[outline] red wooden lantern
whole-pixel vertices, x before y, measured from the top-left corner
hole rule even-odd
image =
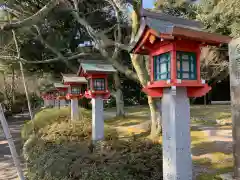
[[[58,91],[57,96],[56,98],[60,100],[62,100],[66,99],[66,95],[68,94],[68,91],[70,87],[70,85],[65,85],[61,83],[54,83],[54,86],[57,90]]]
[[[142,89],[147,94],[153,97],[162,97],[163,93],[163,88],[181,86],[187,87],[187,91],[188,97],[200,97],[206,94],[211,89],[200,76],[200,56],[202,47],[208,45],[218,46],[223,43],[227,43],[231,40],[230,37],[201,31],[201,24],[198,22],[179,18],[159,13],[155,13],[144,10],[142,12],[142,23],[139,31],[136,37],[132,42],[132,47],[129,51],[137,54],[150,55],[150,66],[151,76],[150,81],[147,86]]]
[[[63,83],[69,87],[68,90],[67,95],[66,93],[66,97],[69,101],[69,99],[73,99],[75,98],[80,99],[84,96],[84,92],[83,85],[86,84],[87,84],[87,79],[86,81],[85,77],[79,77],[73,74],[62,74],[63,78]]]
[[[110,93],[108,89],[108,74],[111,73],[116,72],[116,71],[111,64],[108,64],[107,62],[100,60],[89,60],[85,61],[82,61],[78,72],[78,76],[85,77],[87,77],[86,78],[88,82],[87,89],[85,92],[85,97],[90,99],[92,98],[96,98],[96,96],[100,96],[104,98],[102,99],[107,99],[110,97]]]
[[[52,100],[56,99],[57,95],[57,90],[55,89],[48,89],[50,90],[46,90],[46,91],[42,93],[41,97],[45,100]]]

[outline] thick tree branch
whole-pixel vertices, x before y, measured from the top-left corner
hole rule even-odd
[[[35,25],[34,26],[36,29],[37,30],[39,39],[44,46],[50,50],[55,54],[56,54],[59,59],[60,60],[64,62],[70,70],[71,69],[73,72],[77,72],[78,68],[72,66],[69,62],[69,61],[66,60],[62,53],[59,52],[56,48],[52,46],[45,40],[43,38],[41,34],[41,32],[39,28]]]
[[[99,45],[103,48],[106,48],[110,46],[114,46],[121,49],[125,50],[129,50],[129,46],[127,45],[122,44],[118,42],[116,42],[108,38],[105,34],[106,33],[101,32],[97,32],[85,19],[79,16],[78,11],[77,13],[74,9],[72,12],[72,14],[76,21],[84,27],[85,27],[90,36],[92,37],[95,42],[100,41],[101,43],[101,45]]]
[[[117,35],[115,35],[116,42],[121,43],[122,38],[122,34],[120,24],[121,23],[119,11],[114,1],[110,0],[105,0],[111,4],[115,12],[115,15],[117,19]],[[119,47],[117,46],[115,46],[114,52],[112,56],[112,59],[116,59],[116,58],[118,55],[119,51]]]
[[[59,57],[45,60],[39,61],[29,61],[25,59],[20,57],[21,58],[19,58],[15,56],[0,56],[0,60],[6,61],[17,62],[19,61],[17,60],[19,60],[24,63],[31,64],[42,64],[56,62],[60,60],[60,58]],[[91,54],[85,53],[78,53],[80,54],[76,54],[68,57],[64,57],[65,61],[68,61],[78,59],[78,58],[90,55]]]
[[[16,22],[12,23],[3,24],[1,27],[2,30],[6,30],[17,29],[23,27],[31,26],[38,23],[38,22],[42,21],[55,6],[61,1],[59,0],[52,0],[41,9],[33,15],[21,21]]]
[[[76,10],[74,10],[73,9],[72,14],[76,21],[84,27],[85,27],[90,36],[91,36],[97,45],[99,50],[104,57],[108,59],[107,60],[111,62],[116,69],[123,74],[124,74],[129,78],[137,82],[139,82],[139,80],[136,73],[128,68],[129,67],[125,66],[119,62],[118,62],[116,58],[114,59],[111,57],[110,57],[108,53],[105,49],[107,46],[111,44],[111,46],[119,47],[119,48],[126,45],[123,45],[121,46],[120,43],[115,42],[109,39],[105,34],[97,32],[84,18],[81,18]],[[128,46],[127,48],[125,47],[125,49],[128,49]]]
[[[111,56],[110,58],[106,50],[104,49],[100,49],[101,54],[110,62],[111,62],[114,67],[121,73],[123,74],[130,79],[135,80],[133,81],[139,82],[139,79],[136,73],[130,69],[128,69],[130,68],[126,66],[121,63],[116,59],[112,59]]]

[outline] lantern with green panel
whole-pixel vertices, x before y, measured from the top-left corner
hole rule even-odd
[[[196,55],[195,53],[188,52],[184,52],[178,51],[176,52],[177,58],[176,57],[177,71],[177,79],[190,80],[197,80],[197,71],[196,69],[197,67],[196,60],[197,62]]]

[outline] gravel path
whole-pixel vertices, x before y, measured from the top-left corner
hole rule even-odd
[[[7,141],[1,129],[0,136],[0,180],[18,180],[16,169],[15,169],[11,155]],[[25,120],[29,118],[27,114],[19,114],[15,116],[7,118],[8,123],[11,134],[14,140],[14,141],[18,154],[20,154],[21,144],[20,132],[21,126],[24,122],[24,120]],[[22,162],[22,166],[24,169],[24,165]]]

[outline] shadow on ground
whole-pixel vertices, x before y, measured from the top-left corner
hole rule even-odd
[[[196,144],[192,149],[192,154],[196,156],[200,156],[202,155],[214,153],[219,152],[226,154],[232,154],[232,142],[222,141],[214,141],[212,142],[203,142],[199,144]]]

